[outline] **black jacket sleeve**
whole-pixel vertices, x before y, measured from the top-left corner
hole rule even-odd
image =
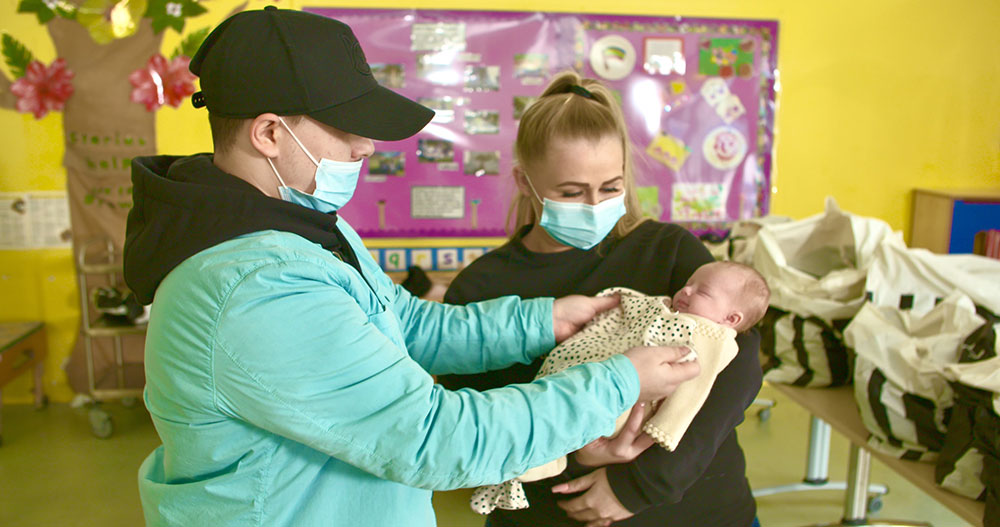
[[[752,403],[762,385],[762,375],[758,355],[760,337],[756,330],[737,336],[739,351],[736,357],[718,376],[703,406],[692,422],[675,451],[671,452],[653,445],[631,463],[607,466],[608,480],[616,496],[626,508],[635,513],[657,504],[679,502],[688,488],[701,477],[712,462],[720,446],[734,431],[736,426],[742,422],[745,409]]]

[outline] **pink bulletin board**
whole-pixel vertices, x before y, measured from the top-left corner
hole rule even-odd
[[[520,112],[538,96],[551,76],[569,68],[603,81],[620,95],[633,146],[640,200],[646,215],[703,229],[768,213],[773,159],[778,21],[512,12],[306,8],[311,12],[341,20],[352,27],[379,82],[436,110],[435,119],[416,136],[399,142],[376,142],[376,153],[366,163],[354,199],[340,212],[363,237],[451,237],[504,236],[508,206],[514,194],[512,148]]]

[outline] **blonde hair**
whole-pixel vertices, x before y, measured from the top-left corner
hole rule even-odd
[[[743,332],[750,329],[762,319],[767,310],[771,292],[765,278],[755,269],[748,265],[732,261],[718,261],[704,265],[714,267],[721,271],[733,270],[741,274],[744,279],[740,292],[739,302],[744,306],[744,318],[740,325],[734,329],[738,332]]]
[[[613,231],[616,237],[622,238],[647,219],[642,216],[636,191],[630,143],[621,107],[611,90],[597,80],[582,77],[575,72],[570,71],[559,74],[551,80],[539,99],[532,104],[522,115],[518,129],[514,152],[516,161],[521,167],[542,160],[554,140],[581,139],[596,141],[608,136],[614,136],[620,139],[624,158],[623,177],[626,212],[616,225]],[[539,218],[532,201],[535,197],[518,192],[512,200],[507,219],[507,225],[512,227],[508,235],[513,239],[524,226],[537,223]]]

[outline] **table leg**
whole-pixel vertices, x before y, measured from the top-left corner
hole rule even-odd
[[[801,491],[826,490],[843,490],[847,488],[847,481],[829,481],[828,473],[831,426],[815,416],[811,416],[808,449],[806,463],[806,473],[804,478],[801,482],[764,488],[754,489],[752,494],[756,498],[781,493]],[[868,491],[877,495],[884,495],[889,491],[885,485],[877,484],[871,484]]]
[[[36,409],[41,409],[45,407],[47,402],[44,390],[44,383],[43,379],[44,371],[44,360],[40,360],[35,366],[34,379],[34,400]]]
[[[847,486],[845,494],[844,516],[840,523],[824,524],[816,527],[932,527],[930,523],[922,522],[909,522],[894,520],[868,520],[867,515],[868,492],[871,460],[871,454],[866,450],[851,442],[850,447]]]

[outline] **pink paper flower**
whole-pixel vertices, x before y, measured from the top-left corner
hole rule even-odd
[[[178,107],[184,99],[195,92],[193,81],[197,78],[188,70],[189,57],[179,56],[168,62],[160,53],[150,57],[147,67],[132,72],[129,77],[129,81],[134,87],[130,97],[133,102],[144,104],[148,111],[154,111],[165,104]]]
[[[75,92],[71,80],[75,74],[66,68],[65,59],[59,58],[48,67],[36,60],[31,62],[27,67],[24,75],[11,85],[11,92],[18,97],[16,105],[17,110],[24,113],[32,113],[36,119],[40,119],[50,111],[63,110],[65,101]]]

